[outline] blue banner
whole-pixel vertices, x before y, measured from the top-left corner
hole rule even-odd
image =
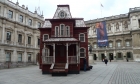
[[[99,47],[108,46],[108,38],[106,28],[106,22],[104,21],[102,22],[96,23],[96,27],[97,35],[97,43]]]

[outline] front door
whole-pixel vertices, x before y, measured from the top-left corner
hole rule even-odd
[[[102,52],[101,56],[102,62],[105,58],[105,56]]]
[[[55,56],[55,62],[58,63],[66,63],[66,46],[62,45],[56,45],[56,48],[55,53],[56,51]]]
[[[109,53],[109,60],[113,60],[113,53]]]
[[[94,56],[94,60],[98,59],[97,58],[95,53]]]

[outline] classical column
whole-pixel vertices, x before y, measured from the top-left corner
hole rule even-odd
[[[1,51],[0,56],[0,62],[5,62],[6,60],[6,56],[4,48],[0,48],[2,49],[0,51]]]
[[[114,55],[112,56],[115,56],[114,59],[116,62],[116,56],[117,58],[116,53],[116,51],[114,49]]]
[[[66,43],[66,54],[67,60],[66,58],[68,64],[68,43]]]
[[[107,59],[107,54],[105,50],[105,55]]]
[[[14,33],[14,41],[13,41],[15,45],[17,44],[18,40],[17,28],[15,28]]]
[[[11,56],[11,61],[13,62],[17,62],[18,60],[17,56],[17,52],[16,49],[14,49],[13,54]]]
[[[5,24],[3,24],[2,29],[3,30],[2,33],[2,43],[4,43],[5,33]]]
[[[26,64],[27,60],[27,56],[28,56],[25,48],[24,55],[24,61]]]
[[[98,61],[99,61],[98,51],[96,51],[97,62]]]
[[[79,63],[78,58],[78,52],[79,54],[78,49],[78,44],[76,44],[76,51],[77,59],[77,63]]]
[[[55,64],[55,43],[53,43],[53,61]]]
[[[25,31],[24,36],[24,43],[26,47],[27,41],[27,36]]]

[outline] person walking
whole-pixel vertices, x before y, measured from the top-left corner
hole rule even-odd
[[[84,71],[86,71],[86,67],[87,65],[86,60],[86,56],[83,61],[84,65]]]
[[[108,61],[106,57],[104,61],[106,65],[107,66]]]
[[[111,63],[111,59],[110,57],[110,61]]]

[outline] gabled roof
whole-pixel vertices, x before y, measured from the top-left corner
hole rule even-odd
[[[53,19],[62,19],[59,17],[59,13],[62,11],[63,11],[67,14],[66,15],[65,19],[72,18],[69,7],[69,5],[57,5],[57,9],[54,15]]]
[[[43,27],[44,28],[51,28],[52,26],[51,21],[54,21],[63,20],[61,21],[68,20],[68,21],[73,20],[75,23],[75,25],[73,26],[78,27],[86,27],[86,26],[84,22],[83,18],[72,18],[70,10],[69,5],[57,5],[57,9],[54,15],[53,19],[45,19],[45,21]],[[61,13],[64,12],[64,16],[66,17],[62,18],[60,13]]]

